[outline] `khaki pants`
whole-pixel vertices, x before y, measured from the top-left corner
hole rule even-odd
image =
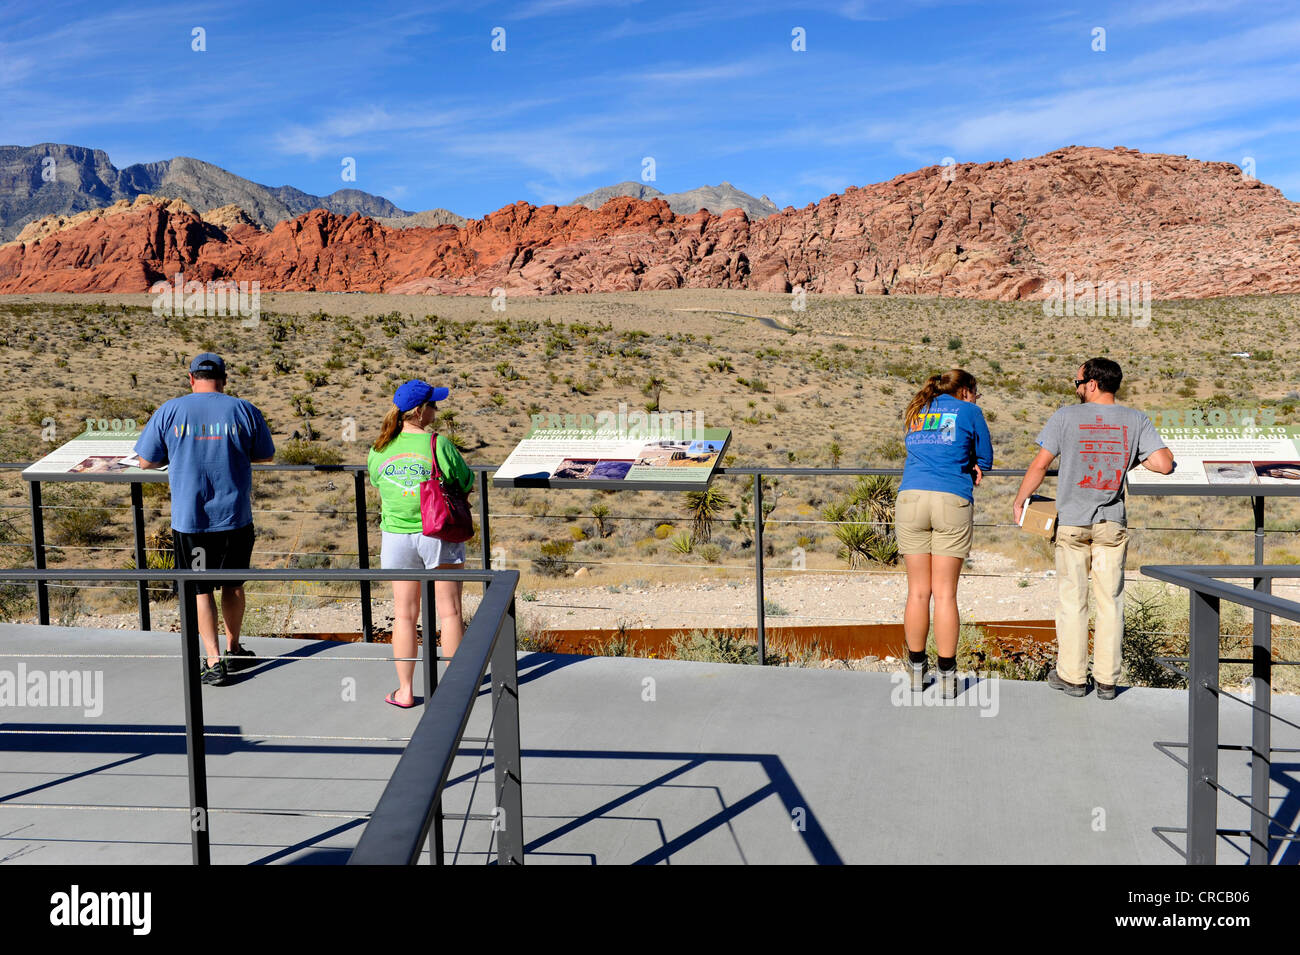
[[[1122,658],[1124,569],[1128,540],[1127,526],[1116,522],[1102,521],[1087,527],[1058,525],[1055,551],[1059,601],[1056,618],[1058,647],[1057,673],[1062,680],[1079,685],[1087,683],[1088,661],[1088,595],[1090,574],[1095,622],[1093,678],[1097,682],[1114,686],[1120,678]]]

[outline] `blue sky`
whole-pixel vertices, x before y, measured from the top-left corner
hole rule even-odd
[[[407,210],[445,207],[474,218],[518,200],[561,203],[598,186],[641,177],[644,157],[654,157],[656,189],[671,192],[726,180],[755,195],[766,193],[780,206],[801,206],[850,185],[876,182],[953,157],[958,163],[1023,158],[1068,145],[1121,146],[1237,163],[1252,156],[1258,177],[1300,200],[1300,4],[1264,0],[1152,0],[1143,4],[906,2],[718,3],[558,0],[474,4],[240,2],[105,7],[104,3],[23,2],[0,5],[0,143],[24,145],[52,140],[104,149],[116,166],[189,154],[268,185],[289,184],[319,195],[350,186],[386,196]],[[356,182],[341,180],[343,156],[356,159]],[[191,50],[193,28],[206,30],[206,52]],[[505,28],[505,52],[491,50],[495,27]],[[791,49],[794,28],[805,30],[806,51]],[[1105,51],[1093,51],[1095,28],[1105,29]]]

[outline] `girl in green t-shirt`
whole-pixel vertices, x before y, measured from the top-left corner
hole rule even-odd
[[[437,414],[436,402],[447,397],[450,390],[413,379],[398,387],[367,460],[371,483],[381,495],[382,569],[463,569],[466,549],[463,543],[449,543],[422,534],[419,484],[433,475],[431,449],[435,442],[438,465],[446,483],[469,493],[474,477],[453,442],[444,436],[429,433]],[[414,706],[413,681],[416,652],[416,623],[421,613],[421,586],[419,581],[394,581],[394,617],[392,647],[400,686],[386,697],[388,703],[405,708]],[[463,635],[460,581],[434,581],[435,601],[440,624],[442,656],[453,656]],[[433,646],[432,635],[426,635],[426,653]]]

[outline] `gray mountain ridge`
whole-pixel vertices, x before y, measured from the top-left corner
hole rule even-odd
[[[48,215],[65,215],[105,206],[121,199],[131,200],[144,193],[185,200],[200,213],[232,203],[243,209],[262,229],[320,207],[343,216],[357,212],[391,225],[464,224],[464,218],[442,209],[412,214],[384,198],[346,187],[321,198],[289,186],[269,187],[243,178],[210,163],[188,157],[132,165],[119,170],[104,151],[71,145],[44,143],[29,147],[0,145],[0,241],[11,241],[25,224]],[[47,181],[49,161],[53,160],[53,180]]]
[[[237,205],[263,230],[319,207],[343,216],[357,212],[390,227],[433,227],[446,224],[462,227],[469,220],[445,209],[433,209],[414,213],[400,208],[386,198],[349,187],[318,197],[288,185],[272,187],[257,183],[201,160],[185,156],[116,168],[105,151],[67,144],[43,143],[32,146],[0,146],[0,242],[12,241],[26,224],[49,215],[66,215],[107,206],[120,199],[133,200],[142,193],[184,200],[201,213],[229,204]],[[675,213],[687,215],[704,208],[716,214],[740,207],[752,219],[765,217],[779,211],[766,195],[756,198],[726,182],[669,195],[642,182],[626,181],[589,192],[570,203],[596,209],[617,196],[664,199]]]
[[[724,181],[717,186],[702,186],[692,190],[668,194],[644,183],[633,181],[625,181],[614,185],[600,188],[574,199],[570,204],[597,209],[612,198],[627,196],[642,199],[663,198],[675,214],[688,215],[705,208],[716,215],[734,208],[741,208],[750,219],[763,218],[780,211],[766,195],[757,198],[738,189],[731,182]]]

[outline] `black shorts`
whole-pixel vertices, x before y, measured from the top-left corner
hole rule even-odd
[[[202,568],[208,570],[249,569],[255,536],[254,525],[250,523],[244,527],[232,530],[197,533],[184,533],[173,530],[175,565],[177,569],[200,569],[193,565],[192,556],[198,555],[198,549],[202,548]],[[239,587],[244,583],[243,579],[216,579],[209,581],[202,581],[197,584],[196,592],[200,594],[211,594],[217,587]]]

